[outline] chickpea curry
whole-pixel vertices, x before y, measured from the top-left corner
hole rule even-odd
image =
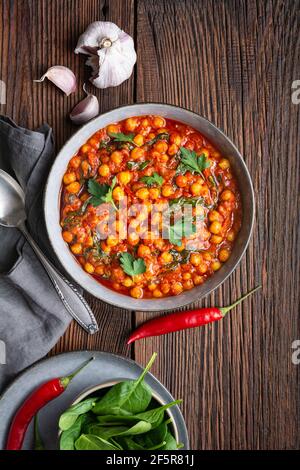
[[[229,162],[204,136],[189,126],[163,117],[150,115],[131,118],[109,125],[95,133],[69,162],[62,184],[61,203],[61,225],[63,238],[84,270],[105,286],[136,298],[158,298],[176,295],[201,284],[224,264],[230,256],[233,244],[241,225],[242,212],[240,192]],[[188,216],[181,217],[183,208],[188,210]]]

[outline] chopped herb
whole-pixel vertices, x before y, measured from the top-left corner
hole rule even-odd
[[[135,144],[133,138],[134,140],[134,134],[115,133],[114,133],[109,133],[109,136],[113,138],[115,142],[128,142],[132,144]]]
[[[160,186],[162,185],[164,181],[163,177],[158,174],[159,173],[154,172],[152,176],[144,176],[139,180],[147,184],[147,186],[157,185]]]
[[[170,136],[169,135],[168,133],[161,133],[159,134],[149,141],[146,142],[146,145],[152,145],[158,141],[161,140],[166,140],[168,141]]]
[[[196,227],[193,221],[194,220],[189,217],[184,217],[186,218],[181,218],[174,222],[174,224],[169,227],[169,239],[171,243],[175,245],[179,246],[183,245],[181,239],[184,237],[188,237],[194,233],[195,233],[196,229]]]
[[[211,184],[216,188],[218,188],[218,183],[216,178],[214,174],[213,174],[209,176],[208,179]]]
[[[180,196],[182,197],[175,198],[169,201],[169,206],[171,207],[175,205],[182,206],[186,204],[192,205],[194,207],[198,204],[205,205],[203,197],[193,197],[187,198],[189,197]]]
[[[194,173],[198,173],[204,178],[202,171],[210,167],[210,163],[207,158],[203,153],[199,156],[195,152],[185,148],[186,147],[181,147],[180,150],[181,154],[181,158],[179,166],[176,170],[184,173],[190,171]]]
[[[143,170],[149,165],[150,161],[138,162],[128,161],[127,163],[127,167],[131,170]]]
[[[144,260],[140,258],[135,259],[130,253],[124,252],[123,252],[120,257],[120,262],[125,273],[126,273],[131,276],[139,275],[140,274],[144,273],[146,270],[146,266]]]
[[[90,204],[96,207],[104,203],[111,203],[116,211],[118,209],[114,202],[113,198],[112,193],[117,181],[114,176],[111,186],[104,184],[100,184],[93,179],[88,179],[88,191],[92,196],[89,200]]]

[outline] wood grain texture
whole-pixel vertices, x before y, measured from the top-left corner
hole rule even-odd
[[[133,313],[113,307],[87,296],[101,327],[100,333],[90,338],[73,322],[51,353],[79,349],[96,349],[131,355],[139,362],[145,364],[154,350],[160,353],[152,371],[170,390],[175,397],[184,399],[183,408],[193,449],[300,449],[300,368],[291,363],[292,342],[300,337],[299,310],[299,154],[300,106],[293,105],[291,99],[291,83],[300,78],[299,0],[17,0],[0,0],[0,77],[7,85],[7,105],[0,105],[0,111],[24,126],[34,129],[46,120],[53,128],[58,150],[75,129],[65,117],[83,94],[80,90],[68,99],[49,83],[32,83],[51,65],[59,64],[71,67],[82,85],[89,75],[84,58],[73,53],[78,37],[89,23],[96,20],[112,20],[136,38],[138,59],[135,75],[119,87],[97,92],[102,112],[117,106],[136,101],[155,101],[176,104],[190,109],[210,119],[231,138],[242,152],[253,179],[257,211],[255,229],[249,248],[239,267],[220,289],[196,305],[225,305],[259,283],[263,283],[263,291],[247,301],[221,323],[203,328],[139,342],[129,350],[125,345],[125,339],[131,327],[149,318],[153,314]]]
[[[175,334],[136,343],[135,358],[143,363],[155,349],[160,354],[153,370],[175,396],[184,398],[183,406],[193,449],[246,449],[299,448],[299,369],[291,363],[291,344],[299,335],[299,220],[299,147],[297,143],[300,119],[299,108],[291,103],[291,84],[300,74],[299,45],[299,2],[267,1],[163,1],[139,0],[137,14],[138,57],[137,74],[137,101],[162,101],[186,107],[210,119],[234,141],[243,154],[253,179],[257,212],[255,229],[250,246],[240,266],[224,285],[198,305],[224,305],[261,282],[264,290],[236,310],[221,323],[198,330]],[[136,317],[139,324],[149,316],[139,312]]]

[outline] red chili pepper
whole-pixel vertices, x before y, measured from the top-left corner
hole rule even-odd
[[[127,342],[128,345],[137,340],[148,337],[163,335],[168,333],[186,329],[198,327],[212,322],[220,320],[233,308],[260,288],[262,286],[258,286],[230,306],[220,308],[216,307],[204,308],[192,310],[169,314],[165,316],[152,319],[139,326],[130,336]]]
[[[43,384],[30,395],[19,409],[13,419],[9,432],[6,448],[8,450],[21,450],[26,431],[32,419],[40,409],[48,403],[48,402],[61,395],[66,389],[71,380],[94,358],[92,357],[73,373],[68,376],[59,378],[55,378]]]

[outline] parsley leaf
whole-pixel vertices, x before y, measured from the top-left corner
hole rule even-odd
[[[140,258],[135,259],[130,253],[124,252],[123,252],[120,257],[120,262],[123,269],[125,273],[131,276],[133,276],[141,274],[145,272],[146,270],[146,266],[144,260]]]
[[[149,141],[146,142],[146,145],[152,145],[158,141],[159,140],[169,140],[170,135],[167,133],[161,133],[159,134]]]
[[[193,172],[198,173],[203,177],[203,170],[210,167],[210,163],[207,158],[203,153],[198,158],[196,152],[190,150],[182,146],[180,149],[181,158],[179,166],[178,171],[184,172],[189,171]]]
[[[127,142],[131,143],[135,145],[135,143],[133,139],[134,138],[134,134],[115,133],[109,133],[109,136],[113,138],[115,142]]]
[[[182,219],[178,219],[174,224],[169,227],[169,239],[171,243],[175,245],[179,246],[183,245],[181,239],[184,237],[188,237],[193,234],[196,230],[196,226],[193,222],[192,218],[187,218],[187,217]]]
[[[144,176],[139,180],[147,184],[147,186],[157,185],[160,186],[162,185],[164,181],[163,177],[158,174],[159,173],[154,172],[152,176]]]
[[[100,184],[93,179],[88,179],[88,192],[93,196],[89,199],[89,203],[96,207],[104,203],[111,203],[116,211],[118,209],[114,202],[113,198],[112,193],[117,181],[116,177],[114,177],[111,186],[107,184]]]

